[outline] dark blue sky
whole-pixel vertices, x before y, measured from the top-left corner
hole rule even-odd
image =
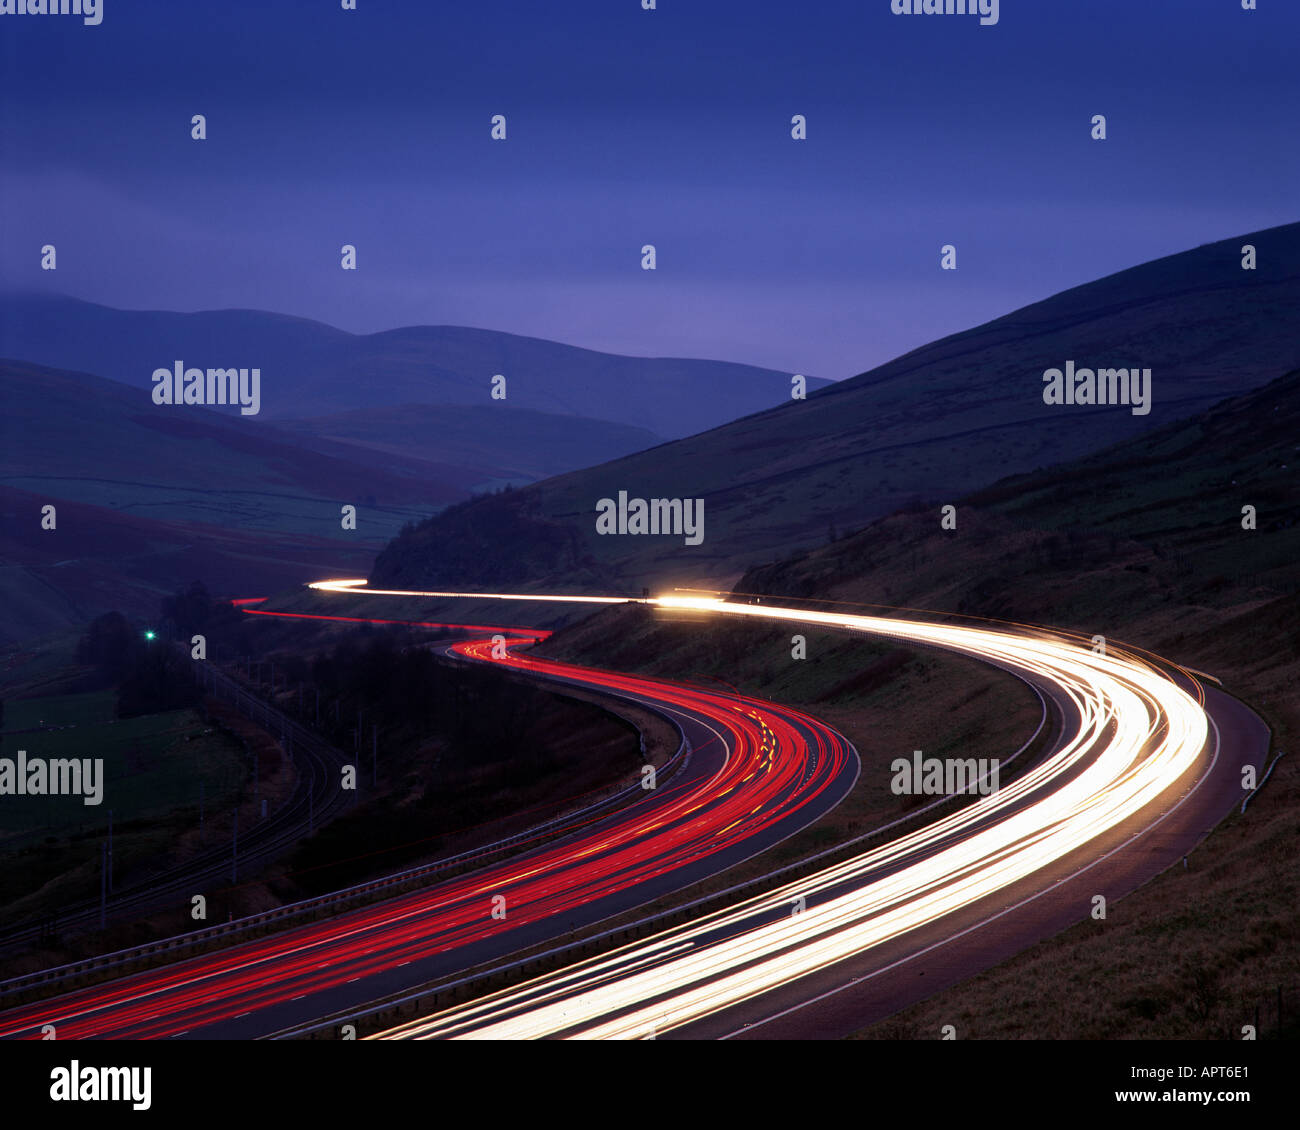
[[[1266,0],[1252,13],[1233,0],[1002,0],[999,24],[983,28],[970,16],[892,16],[888,0],[825,0],[799,5],[741,0],[664,0],[650,13],[636,0],[426,2],[359,0],[355,13],[330,0],[194,3],[171,0],[104,0],[103,24],[86,28],[74,17],[0,15],[0,287],[52,289],[112,305],[189,310],[241,305],[309,316],[360,332],[416,323],[468,323],[621,352],[719,357],[840,379],[918,345],[1106,273],[1197,244],[1300,218],[1300,149],[1295,142],[1300,3]],[[58,273],[39,271],[39,245],[58,245]],[[939,271],[939,247],[958,245],[959,271]],[[357,245],[360,271],[339,270],[339,246]],[[1091,114],[1108,115],[1110,140],[1089,140]],[[489,117],[507,114],[509,140],[489,141]],[[193,113],[208,115],[209,141],[189,140]],[[639,247],[657,245],[659,270],[639,270]],[[808,115],[808,141],[789,139],[793,113]]]

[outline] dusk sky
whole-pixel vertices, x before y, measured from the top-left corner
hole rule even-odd
[[[218,3],[106,0],[100,27],[70,16],[0,16],[0,288],[52,290],[115,306],[185,310],[246,306],[314,318],[360,333],[418,323],[476,325],[623,353],[715,357],[836,379],[1089,279],[1198,244],[1300,219],[1295,90],[1300,4],[1271,0],[1244,12],[1238,0],[1003,0],[996,27],[961,16],[892,16],[888,0],[825,0],[803,5],[732,0],[664,0],[649,13],[636,1],[430,3],[360,0],[354,12],[331,0]],[[58,272],[40,271],[41,244],[58,246]],[[357,245],[359,271],[340,270],[341,244]],[[958,246],[958,271],[939,270],[942,244]],[[1107,114],[1109,140],[1090,140],[1090,118]],[[658,270],[640,270],[641,244],[657,245]],[[491,141],[489,118],[507,115],[508,141]],[[191,141],[190,117],[206,114],[209,140]],[[808,141],[791,140],[790,117],[807,115]]]

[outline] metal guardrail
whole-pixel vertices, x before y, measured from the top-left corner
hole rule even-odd
[[[642,790],[639,781],[580,809],[553,818],[486,845],[323,895],[312,897],[235,920],[13,978],[0,982],[0,998],[95,972],[99,972],[222,939],[349,902],[361,900],[375,892],[409,883],[482,859],[501,854],[520,843],[546,834],[546,830],[587,818],[602,809],[615,807],[619,799]],[[680,735],[678,749],[662,768],[676,774],[691,748],[679,722],[664,714]]]
[[[779,886],[787,877],[933,813],[955,798],[945,795],[889,822],[765,873],[596,934],[518,958],[513,958],[449,982],[441,982],[359,1008],[340,1010],[320,1020],[286,1028],[267,1037],[275,1040],[310,1037],[346,1023],[354,1023],[413,1003],[418,1011],[423,1001],[432,999],[435,1008],[439,995],[463,989],[489,986],[492,978],[526,970],[527,966],[557,958],[572,960],[581,958],[583,951],[609,942],[636,937],[666,926],[670,921],[700,915],[713,903],[727,904],[740,896],[753,898]],[[1048,725],[1048,702],[1034,683],[1011,671],[1034,692],[1041,706],[1040,721],[1029,738],[1005,760],[1004,765],[1017,760],[1031,748]]]
[[[1264,787],[1278,762],[1285,753],[1279,752],[1268,767],[1263,777],[1258,784],[1243,800],[1240,810],[1240,814],[1244,814],[1245,810],[1251,799]]]

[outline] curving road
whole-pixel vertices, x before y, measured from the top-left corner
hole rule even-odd
[[[1009,785],[950,815],[764,894],[614,951],[384,1033],[380,1038],[784,1038],[845,1035],[1087,917],[1096,894],[1114,900],[1178,860],[1242,797],[1241,766],[1263,764],[1269,732],[1249,709],[1182,669],[1124,649],[1099,655],[1078,639],[1015,627],[977,628],[670,595],[641,601],[662,608],[864,633],[959,652],[1010,670],[1036,687],[1051,706],[1057,738],[1050,753]],[[503,864],[325,922],[0,1016],[0,1035],[35,1035],[41,1023],[58,1022],[60,1037],[257,1036],[353,1008],[622,912],[761,851],[833,807],[857,778],[857,755],[841,737],[799,711],[692,687],[566,665],[484,640],[450,647],[467,660],[504,663],[536,677],[621,695],[675,717],[693,748],[685,771],[623,811]],[[312,587],[355,594],[363,582],[335,580]],[[382,592],[386,595],[491,597],[495,594]],[[502,599],[568,601],[574,598],[502,593]],[[505,898],[505,921],[491,916],[492,895]],[[584,603],[625,603],[622,598],[587,597]]]
[[[758,898],[501,993],[392,1030],[377,1038],[522,1038],[795,1037],[845,1035],[1088,915],[1095,893],[1115,899],[1171,864],[1242,798],[1241,765],[1262,765],[1269,732],[1251,711],[1182,670],[1171,673],[1133,653],[1098,654],[1068,638],[685,597],[664,597],[653,602],[663,607],[851,630],[952,649],[1018,671],[1048,691],[1063,714],[1062,740],[1048,759],[1007,787],[933,824]]]
[[[55,1024],[60,1039],[193,1037],[251,1038],[373,1000],[564,935],[645,903],[729,867],[777,843],[831,810],[849,792],[859,772],[856,751],[834,730],[796,710],[731,694],[571,665],[516,653],[528,641],[515,639],[495,651],[491,640],[459,642],[450,649],[470,661],[498,663],[558,684],[578,686],[634,701],[675,719],[690,746],[686,764],[670,781],[563,838],[493,866],[326,920],[0,1014],[0,1037],[39,1037],[42,1024]]]

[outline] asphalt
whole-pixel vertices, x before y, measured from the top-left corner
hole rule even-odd
[[[1002,962],[1090,917],[1094,895],[1104,895],[1110,906],[1187,856],[1244,798],[1241,770],[1246,763],[1261,769],[1269,749],[1269,729],[1249,707],[1222,691],[1206,686],[1206,707],[1214,723],[1196,778],[1182,794],[1163,797],[1101,837],[1028,878],[935,923],[744,1004],[664,1034],[659,1038],[800,1040],[843,1038]],[[955,1015],[950,1021],[960,1039],[964,1022]],[[1032,1018],[1026,1018],[1026,1035],[1033,1037]]]
[[[121,1006],[113,997],[119,989],[124,995],[156,971],[128,977],[86,992],[100,994],[103,1006],[86,1006],[86,997],[76,993],[14,1011],[37,1028],[43,1023],[65,1024],[72,1008],[87,1038],[138,1038],[170,1036],[209,1039],[251,1039],[303,1024],[458,975],[462,971],[539,945],[555,943],[577,930],[635,909],[761,853],[824,816],[847,795],[858,777],[858,757],[849,742],[817,722],[814,729],[785,708],[770,706],[806,737],[814,754],[805,774],[777,800],[789,799],[815,775],[824,787],[814,796],[768,826],[735,844],[606,894],[598,893],[557,917],[553,916],[515,926],[497,925],[470,942],[434,953],[441,939],[432,915],[422,922],[418,940],[392,941],[389,924],[366,924],[367,909],[330,919],[337,933],[358,924],[350,939],[347,960],[356,962],[358,976],[341,984],[319,985],[310,974],[280,977],[272,964],[263,983],[236,996],[222,996],[218,981],[204,987],[204,999],[186,1005],[183,996],[202,980]],[[724,734],[710,718],[645,694],[614,694],[671,718],[683,732],[689,751],[683,768],[641,803],[666,806],[717,774],[733,752]],[[215,956],[239,959],[242,947],[234,947],[172,967],[201,978]],[[597,678],[547,676],[548,681],[610,694]],[[566,839],[614,828],[627,814],[622,809]],[[845,756],[834,764],[820,747],[828,737],[840,743]],[[511,859],[514,866],[566,842],[563,838]],[[323,948],[321,966],[334,975],[339,958]],[[0,1030],[17,1019],[0,1013]],[[728,702],[731,696],[705,691],[719,701]],[[399,955],[385,953],[394,944],[403,950]],[[410,957],[394,967],[393,956]],[[481,899],[493,889],[486,880]],[[722,802],[713,797],[705,810]]]

